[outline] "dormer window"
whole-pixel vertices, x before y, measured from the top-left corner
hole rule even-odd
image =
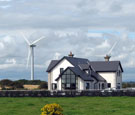
[[[64,68],[60,68],[60,75],[64,70]]]
[[[88,74],[90,72],[87,70],[84,71]]]

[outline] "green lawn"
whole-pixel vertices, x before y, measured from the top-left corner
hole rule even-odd
[[[84,97],[66,98],[32,98],[28,97],[30,98],[0,98],[0,115],[40,115],[40,109],[46,104],[53,103],[57,103],[61,105],[64,110],[64,115],[135,115],[135,97]]]

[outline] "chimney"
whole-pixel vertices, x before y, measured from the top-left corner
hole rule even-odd
[[[71,51],[70,54],[67,56],[71,57],[74,57],[74,55]]]
[[[104,57],[105,61],[110,61],[108,60],[112,57],[108,55],[107,55]]]

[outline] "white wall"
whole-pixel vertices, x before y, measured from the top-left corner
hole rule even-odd
[[[116,83],[117,85],[116,78],[116,72],[97,72],[108,82],[106,83],[111,83],[111,88],[117,88],[117,87]]]
[[[60,78],[57,83],[57,90],[61,90],[61,78]]]
[[[48,90],[51,90],[51,76],[49,72],[48,75]]]
[[[78,90],[84,90],[85,88],[85,83],[79,76],[78,78]]]
[[[57,81],[55,81],[56,77],[57,79],[60,73],[60,68],[62,68],[66,69],[68,67],[73,67],[73,66],[70,62],[65,59],[64,59],[51,71],[51,75],[52,81],[53,83],[57,83]]]

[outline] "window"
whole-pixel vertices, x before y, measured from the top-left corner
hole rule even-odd
[[[60,68],[60,75],[62,73],[64,69],[62,68]]]
[[[111,88],[111,83],[106,84],[108,85],[108,88]]]
[[[84,71],[88,74],[90,72],[87,70]]]
[[[52,83],[52,90],[56,90],[57,88],[57,84],[56,83]]]
[[[117,86],[117,89],[120,89],[120,86]]]
[[[64,75],[62,75],[62,83],[65,83],[66,82],[66,78],[65,80],[66,76]]]
[[[62,76],[62,89],[76,89],[77,85],[78,87],[77,82],[77,78],[75,74],[69,69],[66,69],[68,70],[64,72]]]
[[[89,89],[90,85],[89,83],[86,83],[86,89]]]
[[[105,85],[106,84],[102,83],[102,89],[105,89]]]

